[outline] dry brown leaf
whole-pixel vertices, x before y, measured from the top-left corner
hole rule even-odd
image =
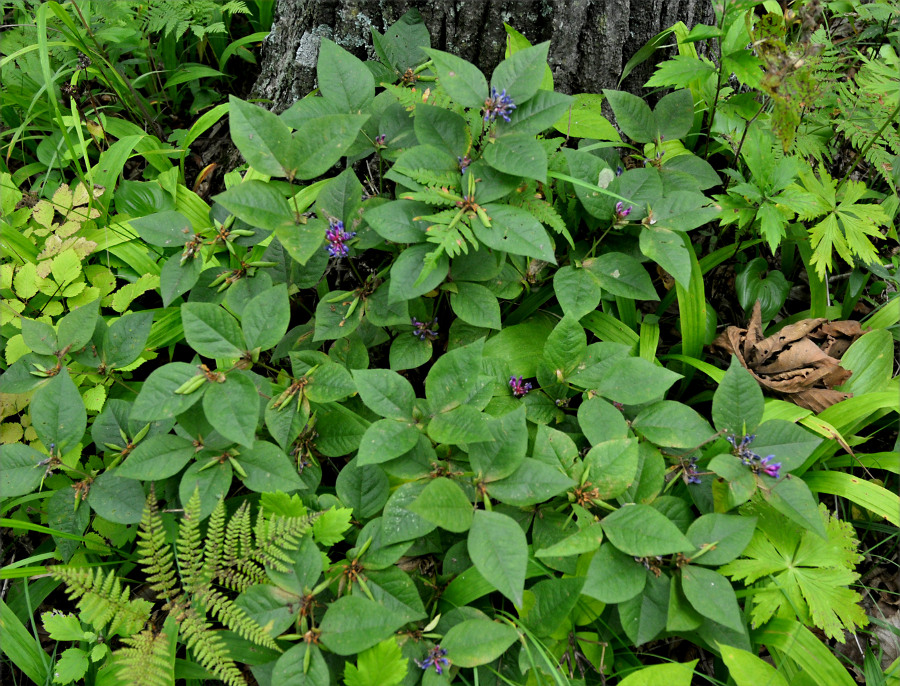
[[[784,327],[774,335],[763,338],[760,301],[756,302],[746,329],[730,326],[712,342],[713,347],[735,355],[761,386],[800,406],[818,413],[830,406],[853,395],[833,390],[847,381],[853,372],[840,367],[840,358],[853,342],[863,334],[859,321],[829,321],[823,318],[806,319]]]

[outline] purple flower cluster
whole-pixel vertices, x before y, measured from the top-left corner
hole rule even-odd
[[[340,258],[346,257],[349,253],[349,247],[344,243],[356,236],[356,232],[346,232],[343,221],[333,219],[329,219],[329,228],[326,232],[326,239],[328,242],[326,249],[331,257]]]
[[[460,170],[460,173],[464,173],[473,160],[467,155],[462,156],[457,157]]]
[[[523,376],[513,376],[510,378],[509,385],[512,390],[513,395],[517,398],[523,398],[532,388],[532,383],[523,383]]]
[[[377,136],[374,141],[375,147],[379,148],[386,147],[386,134],[381,134]]]
[[[423,660],[415,660],[419,667],[426,670],[433,665],[437,674],[441,675],[444,669],[450,666],[450,660],[446,658],[447,650],[442,648],[438,644],[430,649]]]
[[[491,97],[485,100],[484,111],[484,122],[494,122],[498,116],[510,123],[509,113],[517,107],[506,93],[506,89],[499,93],[497,92],[496,88],[491,88]]]
[[[626,208],[623,203],[620,201],[616,203],[615,210],[615,215],[617,222],[623,222],[629,215],[634,207],[630,206],[630,205]]]
[[[735,455],[741,459],[742,464],[747,465],[754,474],[764,474],[774,479],[778,479],[781,466],[781,462],[774,462],[775,455],[770,455],[762,457],[751,450],[750,445],[755,438],[755,435],[744,435],[738,443],[736,436],[729,436],[725,438],[733,446]]]
[[[697,470],[697,464],[698,458],[696,457],[691,457],[688,463],[683,465],[683,476],[687,484],[700,484],[701,480]]]
[[[437,328],[437,318],[436,318],[429,322],[423,322],[419,321],[413,316],[410,321],[414,328],[412,335],[422,341],[429,340],[433,340],[438,337]]]

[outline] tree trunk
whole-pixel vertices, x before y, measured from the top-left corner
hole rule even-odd
[[[453,53],[477,65],[488,76],[503,58],[505,46],[504,21],[535,43],[551,40],[549,61],[554,77],[556,90],[569,94],[583,92],[598,93],[604,88],[616,88],[625,64],[651,37],[680,20],[689,25],[714,22],[711,0],[279,0],[273,29],[264,46],[261,73],[253,89],[253,96],[273,101],[271,110],[281,112],[316,87],[316,62],[320,37],[327,37],[362,59],[373,58],[370,27],[382,32],[412,7],[419,10],[431,35],[432,47]],[[653,68],[647,63],[634,71],[621,87],[637,93]]]

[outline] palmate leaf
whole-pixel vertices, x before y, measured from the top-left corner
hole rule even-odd
[[[830,517],[823,503],[819,508],[826,530],[825,539],[786,520],[768,505],[758,506],[759,526],[742,558],[721,567],[720,572],[734,579],[758,584],[752,595],[753,603],[751,614],[754,624],[759,626],[782,612],[797,613],[801,621],[813,623],[831,637],[843,642],[844,630],[853,631],[867,623],[865,613],[858,603],[862,598],[847,586],[860,577],[853,569],[862,556],[857,552],[852,525]]]

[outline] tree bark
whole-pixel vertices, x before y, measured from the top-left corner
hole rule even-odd
[[[625,63],[652,37],[679,20],[690,26],[715,22],[711,0],[279,0],[272,32],[264,43],[261,73],[253,89],[254,97],[272,100],[271,110],[281,112],[316,87],[316,62],[320,38],[327,37],[362,59],[373,58],[370,27],[382,32],[412,7],[419,10],[431,35],[432,47],[453,53],[477,65],[489,77],[494,67],[503,59],[506,33],[502,24],[508,23],[535,44],[547,40],[551,42],[549,61],[557,90],[566,93],[598,93],[604,88],[616,88]],[[620,88],[638,93],[653,68],[649,63],[635,70]]]

